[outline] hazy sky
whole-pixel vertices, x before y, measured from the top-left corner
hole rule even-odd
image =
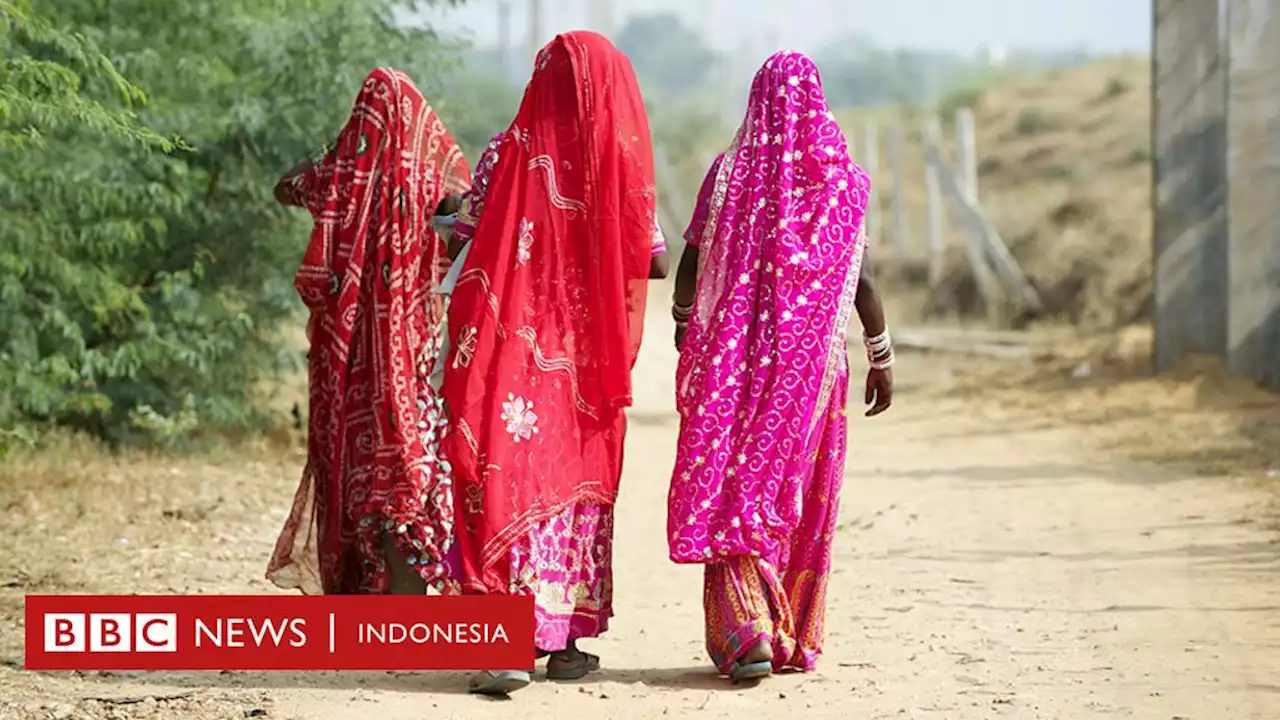
[[[986,43],[998,43],[1009,49],[1086,49],[1102,52],[1145,52],[1150,48],[1151,0],[614,0],[616,27],[630,14],[663,11],[674,11],[692,26],[704,28],[709,42],[724,50],[741,47],[744,43],[812,52],[833,38],[852,32],[868,33],[883,45],[968,52]],[[462,9],[431,12],[432,22],[483,45],[497,40],[499,0],[469,0]],[[559,31],[592,27],[587,9],[590,0],[544,0],[543,43]],[[522,44],[528,37],[527,0],[510,0],[512,38]]]

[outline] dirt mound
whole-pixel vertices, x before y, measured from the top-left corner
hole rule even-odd
[[[974,111],[979,134],[981,202],[1028,276],[1044,296],[1049,312],[1072,323],[1089,327],[1122,325],[1148,316],[1150,306],[1152,237],[1149,114],[1149,67],[1146,59],[1108,62],[1038,78],[988,92],[980,97]]]
[[[979,203],[1043,298],[1050,318],[1089,328],[1115,328],[1150,315],[1152,231],[1149,111],[1150,99],[1149,63],[1144,57],[1103,61],[1079,68],[1013,78],[986,91],[965,91],[944,103],[947,126],[953,107],[970,106],[974,111],[979,169]],[[906,238],[895,238],[891,191],[895,181],[883,147],[875,185],[882,198],[878,221],[882,235],[880,258],[894,264],[918,266],[925,261],[926,213],[921,135],[922,115],[893,112],[842,113],[841,122],[859,150],[866,121],[874,119],[881,128],[900,123],[906,132],[901,188],[908,233]],[[944,222],[947,273],[940,294],[930,299],[932,309],[962,315],[979,312],[981,303],[964,261],[962,228],[951,212]],[[945,152],[954,155],[953,129],[945,126]],[[895,277],[919,276],[916,271]]]

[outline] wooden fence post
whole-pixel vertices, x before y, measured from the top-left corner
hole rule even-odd
[[[899,252],[905,254],[910,246],[910,232],[904,199],[904,128],[898,121],[888,126],[888,161],[892,169],[892,182],[890,202],[892,203],[893,223],[893,242]]]
[[[957,176],[968,200],[975,204],[979,204],[978,181],[978,172],[976,154],[975,124],[972,110],[966,107],[956,110],[955,118],[957,169]]]
[[[969,200],[960,179],[946,167],[943,155],[934,145],[926,148],[926,160],[937,167],[943,193],[953,201],[952,207],[957,211],[955,218],[966,231],[965,249],[975,278],[987,299],[991,310],[990,316],[995,320],[1006,309],[1035,313],[1042,309],[1042,302],[1038,293],[1028,280],[996,229],[987,219],[980,206]],[[1016,306],[1011,308],[997,308],[993,306],[1011,299]]]
[[[925,175],[927,224],[928,279],[930,291],[936,291],[940,287],[943,275],[945,243],[943,233],[943,214],[944,210],[938,171],[932,164],[925,162]],[[941,140],[941,127],[937,116],[931,114],[925,121],[922,129],[923,139],[926,146],[939,144]]]
[[[875,179],[878,174],[879,167],[878,146],[879,142],[877,126],[875,120],[869,119],[864,122],[862,141],[863,145],[862,162],[865,170],[873,179],[872,187],[865,216],[865,226],[868,239],[872,247],[878,247],[879,239],[879,204],[880,193],[876,188]]]
[[[926,163],[934,170],[935,178],[940,184],[939,205],[943,196],[950,196],[958,215],[957,219],[965,230],[963,246],[972,276],[982,296],[988,319],[993,322],[1000,322],[1006,309],[1007,294],[1000,284],[1001,278],[991,265],[991,259],[996,250],[996,246],[1002,244],[978,207],[967,199],[953,168],[949,164],[941,146],[941,135],[940,124],[936,117],[926,126],[927,132],[925,150]],[[1011,289],[1018,291],[1018,287],[1014,285]]]

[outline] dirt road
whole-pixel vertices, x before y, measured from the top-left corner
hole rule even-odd
[[[870,421],[851,411],[851,446],[828,616],[827,653],[818,674],[776,677],[757,688],[735,691],[712,675],[701,647],[700,571],[668,564],[664,539],[664,500],[675,438],[668,323],[655,316],[639,368],[644,399],[634,412],[617,527],[615,624],[607,636],[586,646],[604,657],[604,670],[583,684],[538,683],[506,702],[463,695],[465,676],[457,674],[289,674],[37,675],[21,672],[21,595],[28,592],[270,592],[259,577],[293,490],[301,460],[296,454],[203,460],[196,463],[137,457],[114,460],[71,452],[30,460],[0,485],[4,528],[0,562],[0,718],[412,718],[657,718],[661,717],[980,718],[1280,719],[1280,548],[1268,520],[1268,495],[1247,479],[1188,477],[1098,450],[1098,429],[1044,421],[1042,412],[958,399],[937,389],[954,362],[910,354],[900,359],[898,403],[888,415]],[[1162,418],[1145,419],[1158,433]]]

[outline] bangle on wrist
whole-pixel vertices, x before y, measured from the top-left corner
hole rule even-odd
[[[887,329],[874,336],[866,336],[864,333],[863,342],[869,359],[892,351],[892,340]]]
[[[874,336],[868,336],[864,334],[863,341],[868,361],[871,368],[877,370],[888,370],[893,366],[895,359],[894,348],[887,326],[882,332]]]

